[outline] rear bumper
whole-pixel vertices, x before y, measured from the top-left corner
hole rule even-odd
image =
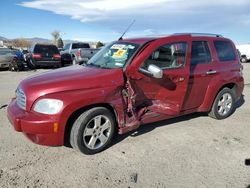
[[[54,130],[54,125],[57,121],[58,122],[55,118],[51,118],[50,116],[28,112],[25,111],[21,109],[17,106],[16,100],[13,100],[9,105],[7,109],[7,115],[10,122],[13,126],[15,130],[19,132],[23,132],[28,139],[37,144],[51,146],[56,146],[63,145],[63,140],[59,140],[63,137],[61,137],[59,132]]]
[[[242,77],[241,76],[238,80],[237,85],[236,96],[236,100],[239,100],[241,98],[244,88],[244,78]]]
[[[59,60],[57,61],[34,61],[34,64],[37,66],[57,66],[61,64],[61,61]]]

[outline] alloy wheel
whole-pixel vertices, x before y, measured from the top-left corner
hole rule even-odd
[[[83,139],[85,146],[92,150],[98,149],[99,148],[103,146],[108,140],[111,133],[111,122],[107,116],[101,115],[97,115],[99,116],[96,116],[90,120],[85,128],[83,135]]]
[[[223,116],[227,115],[230,111],[231,110],[233,101],[232,98],[231,94],[227,93],[224,93],[220,99],[219,99],[217,108],[218,110],[219,115]]]

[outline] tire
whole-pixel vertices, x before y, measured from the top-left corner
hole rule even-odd
[[[65,66],[65,62],[63,61],[61,61],[61,67],[64,67]]]
[[[70,143],[73,148],[85,154],[90,155],[103,151],[105,149],[111,144],[115,129],[115,119],[113,114],[107,109],[103,107],[95,107],[82,113],[75,121],[73,124],[70,134]]]
[[[244,57],[242,58],[241,59],[242,64],[243,63],[247,63],[247,59],[248,58]]]
[[[57,68],[61,68],[62,67],[62,63],[58,63]]]
[[[73,57],[72,64],[73,65],[77,65],[77,61],[76,61],[75,57]]]
[[[235,94],[233,90],[228,88],[224,88],[218,93],[214,101],[211,111],[209,112],[209,116],[216,119],[221,120],[219,119],[224,119],[228,117],[234,112],[235,108]]]

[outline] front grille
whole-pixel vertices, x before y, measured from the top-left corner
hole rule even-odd
[[[17,100],[17,104],[21,109],[26,110],[26,98],[25,93],[21,90],[23,89],[17,88],[16,93]]]

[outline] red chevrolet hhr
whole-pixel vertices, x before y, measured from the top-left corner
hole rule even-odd
[[[16,90],[16,96],[8,106],[8,117],[16,131],[22,132],[33,142],[41,145],[58,146],[70,143],[72,147],[86,154],[93,154],[104,150],[111,142],[115,132],[122,134],[135,129],[141,125],[195,112],[208,112],[209,116],[218,119],[225,119],[235,111],[235,104],[242,94],[244,83],[240,61],[235,46],[232,41],[219,35],[207,34],[191,34],[176,34],[169,36],[157,38],[141,38],[120,40],[108,44],[84,65],[79,65],[62,68],[42,74],[37,75],[22,81]]]

